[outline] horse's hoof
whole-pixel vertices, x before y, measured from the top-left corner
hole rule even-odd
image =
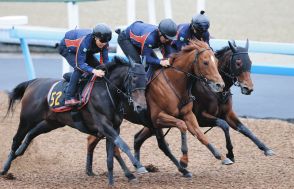
[[[267,156],[271,156],[275,155],[274,151],[270,149],[268,150],[267,150],[263,153]]]
[[[7,173],[5,171],[1,171],[0,174],[1,175],[5,175]]]
[[[128,179],[130,181],[134,179],[135,179],[137,178],[133,175],[135,174],[133,174],[129,172],[130,173],[126,173],[125,175]]]
[[[192,173],[189,172],[183,175],[185,178],[192,178]]]
[[[140,174],[148,173],[148,172],[144,166],[141,167],[137,169],[137,173]]]
[[[180,161],[180,165],[184,168],[187,168],[188,164],[184,162]]]
[[[230,158],[225,158],[222,162],[223,165],[230,165],[234,163],[234,162],[229,159]]]
[[[128,182],[134,184],[135,184],[139,183],[138,179],[136,177],[132,179],[128,179]]]
[[[89,176],[96,176],[96,174],[94,172],[90,171],[86,171],[86,174]]]

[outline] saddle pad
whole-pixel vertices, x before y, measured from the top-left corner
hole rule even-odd
[[[82,92],[81,97],[81,104],[78,105],[73,107],[71,106],[66,106],[64,105],[65,101],[65,94],[68,82],[67,82],[64,80],[54,83],[49,91],[47,98],[48,104],[50,109],[54,112],[64,112],[72,110],[74,108],[79,110],[80,109],[86,105],[89,100],[90,96],[94,83],[96,77],[93,77],[90,82],[87,83]]]

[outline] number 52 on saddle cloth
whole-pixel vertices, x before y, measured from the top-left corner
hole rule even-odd
[[[73,108],[77,108],[78,110],[82,108],[86,105],[89,100],[90,96],[96,77],[91,75],[85,78],[81,79],[79,83],[78,84],[78,95],[81,102],[79,105],[72,107],[66,106],[64,105],[65,101],[65,95],[69,81],[70,77],[72,73],[67,73],[63,76],[65,80],[58,81],[52,85],[47,96],[48,105],[53,112],[64,112],[72,110]]]

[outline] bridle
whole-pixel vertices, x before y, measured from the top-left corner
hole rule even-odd
[[[171,64],[169,67],[181,72],[186,74],[187,77],[193,77],[191,78],[196,79],[205,83],[206,84],[208,84],[208,80],[203,74],[199,72],[199,77],[198,75],[187,72],[176,67]],[[193,64],[196,64],[198,60],[198,57],[199,55],[207,50],[212,50],[211,48],[208,48],[204,49],[198,52],[196,51],[194,60],[192,64],[191,63],[191,67],[192,65]]]
[[[230,58],[230,60],[229,64],[225,65],[226,69],[227,67],[229,71],[229,73],[225,71],[223,70],[225,69],[220,69],[220,73],[221,72],[227,77],[231,79],[233,85],[238,86],[239,88],[240,84],[237,79],[236,79],[238,75],[232,71],[233,61],[233,59],[235,55],[244,54],[248,54],[248,52],[233,52]]]
[[[145,73],[141,73],[137,72],[131,70],[131,65],[128,70],[128,73],[124,80],[123,84],[127,83],[126,87],[125,85],[126,91],[124,91],[116,86],[113,82],[111,82],[108,78],[104,76],[103,78],[105,81],[108,94],[114,107],[116,107],[113,99],[109,89],[108,84],[113,87],[116,91],[117,94],[121,95],[126,98],[128,99],[128,104],[131,105],[134,101],[131,95],[133,91],[141,89],[144,90],[146,89],[146,86],[142,87],[137,87],[133,88],[132,85],[132,80],[135,74],[136,75],[145,75]]]

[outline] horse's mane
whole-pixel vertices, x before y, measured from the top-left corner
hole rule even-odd
[[[120,65],[130,66],[130,62],[123,57],[118,55],[115,55],[112,60],[104,65],[108,70],[111,69],[113,69],[115,66]]]
[[[218,59],[222,57],[223,57],[226,52],[231,51],[230,47],[228,46],[226,46],[221,49],[216,51],[215,54],[216,58]]]
[[[190,39],[189,42],[189,44],[183,47],[182,50],[177,53],[173,53],[170,58],[172,59],[176,59],[176,58],[184,55],[194,50],[198,50],[199,51],[204,48],[205,49],[210,48],[206,42],[198,40],[199,39]]]

